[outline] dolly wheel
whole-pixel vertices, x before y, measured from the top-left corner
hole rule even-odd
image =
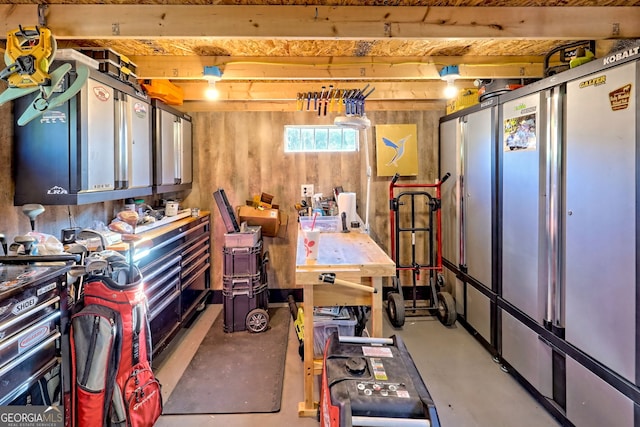
[[[437,312],[436,314],[441,323],[446,326],[451,326],[455,323],[457,316],[455,306],[455,302],[451,294],[447,292],[438,292],[437,296],[438,300],[437,308]]]
[[[263,309],[258,308],[249,312],[246,318],[246,327],[249,331],[254,333],[258,333],[262,332],[266,330],[269,322],[269,316],[267,312]]]
[[[405,313],[404,300],[401,294],[394,292],[388,294],[387,299],[388,303],[387,308],[389,319],[391,323],[394,327],[402,327],[405,322]]]
[[[401,285],[400,281],[398,277],[393,277],[392,280],[392,289],[396,292],[400,293],[401,291]]]

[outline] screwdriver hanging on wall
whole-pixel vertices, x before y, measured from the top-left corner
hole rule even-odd
[[[334,85],[330,85],[328,90],[327,95],[324,100],[324,106],[323,115],[326,116],[327,112],[327,105],[329,102],[330,97],[332,96],[333,86]]]
[[[307,92],[298,93],[296,97],[296,107],[297,111],[303,111],[305,98],[306,100],[306,111],[316,111],[318,116],[327,115],[327,111],[340,113],[344,111],[346,115],[364,115],[365,111],[365,101],[376,88],[372,88],[366,92],[370,85],[366,84],[362,89],[334,89],[333,85],[326,86],[322,86],[320,92]],[[310,105],[313,98],[313,107]]]
[[[322,104],[324,97],[326,87],[324,86],[322,86],[320,96],[320,101],[318,104],[318,109],[317,107],[318,115],[319,117],[321,114],[322,108]]]

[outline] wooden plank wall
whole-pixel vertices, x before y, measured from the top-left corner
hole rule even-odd
[[[212,237],[213,241],[212,288],[222,290],[222,255],[224,226],[211,194],[218,188],[223,188],[234,208],[262,191],[274,195],[274,200],[289,217],[288,227],[284,238],[265,238],[265,247],[269,252],[271,262],[269,276],[270,288],[294,288],[295,250],[298,224],[294,204],[300,201],[300,184],[314,184],[316,192],[330,194],[332,188],[341,184],[345,191],[357,192],[358,213],[364,219],[366,180],[362,131],[360,136],[362,152],[345,154],[284,154],[283,130],[285,125],[332,124],[334,116],[318,117],[309,112],[194,112],[194,188],[185,200],[186,205],[212,210]],[[403,178],[403,182],[432,183],[438,176],[438,122],[444,111],[404,111],[400,112],[372,112],[368,114],[373,126],[368,132],[372,170],[371,205],[370,213],[371,235],[385,251],[389,252],[389,211],[388,194],[390,177],[377,177],[375,165],[375,124],[416,124],[418,129],[419,177]]]

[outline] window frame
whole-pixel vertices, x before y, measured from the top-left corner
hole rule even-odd
[[[359,131],[355,129],[342,127],[335,125],[285,125],[283,135],[284,153],[351,153],[359,151]],[[289,132],[297,129],[299,133],[298,142],[300,149],[291,149],[291,143],[289,140]],[[340,141],[341,147],[337,148],[332,140],[332,138],[335,142],[335,134],[340,134]]]

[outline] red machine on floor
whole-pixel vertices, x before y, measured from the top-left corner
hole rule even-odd
[[[436,184],[397,183],[400,174],[394,174],[389,186],[391,242],[391,253],[396,265],[396,275],[393,279],[393,290],[387,294],[387,310],[391,324],[396,327],[404,326],[406,310],[409,315],[424,315],[424,311],[435,314],[442,323],[447,326],[453,325],[456,320],[455,302],[451,294],[443,290],[445,284],[443,275],[442,258],[441,206],[441,186],[451,175],[447,173]],[[427,303],[418,304],[417,286],[422,270],[429,271],[429,297]],[[412,271],[412,300],[410,304],[405,304],[400,275],[401,271]],[[401,244],[410,244],[411,259],[406,261],[401,258]],[[428,253],[420,258],[417,242],[426,242]],[[427,223],[418,220],[417,216],[426,206]],[[401,191],[398,195],[393,194],[395,188],[417,188],[422,190],[414,191]],[[408,222],[406,211],[408,207]]]
[[[395,335],[390,338],[341,337],[335,331],[330,336],[325,345],[320,395],[320,426],[325,427],[377,426],[402,427],[440,427],[439,418],[433,401],[406,347],[400,337]]]

